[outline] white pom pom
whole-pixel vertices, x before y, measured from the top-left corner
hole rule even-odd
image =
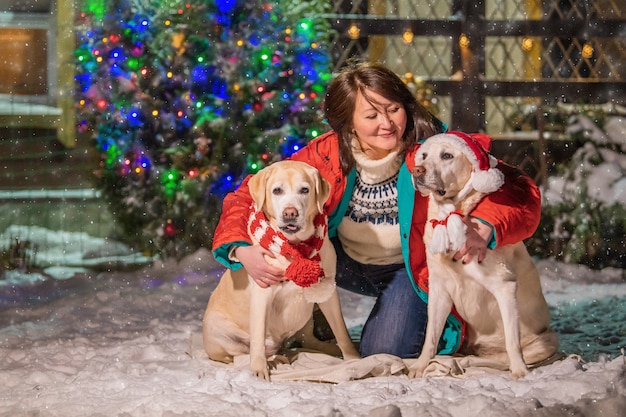
[[[488,170],[484,170],[473,172],[471,181],[474,189],[480,192],[485,193],[490,193],[494,192],[500,188],[504,183],[504,174],[499,170],[495,168],[492,168]]]
[[[464,244],[466,240],[466,231],[467,227],[463,221],[461,215],[453,213],[448,217],[447,222],[447,230],[449,241],[449,250],[455,252],[459,250]]]
[[[444,253],[448,251],[449,241],[446,228],[443,224],[435,226],[429,248],[429,251],[433,254]]]

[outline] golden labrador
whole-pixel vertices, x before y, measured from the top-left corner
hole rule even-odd
[[[285,268],[287,281],[262,289],[248,275],[245,269],[227,270],[209,299],[203,321],[203,339],[205,350],[211,359],[223,362],[232,362],[234,356],[249,354],[252,372],[269,381],[270,375],[267,358],[280,352],[286,341],[312,319],[314,303],[318,303],[334,334],[344,358],[358,358],[359,354],[351,341],[342,315],[338,293],[335,285],[336,255],[326,233],[326,219],[323,215],[323,206],[330,193],[330,185],[316,169],[302,162],[282,161],[265,168],[252,177],[248,184],[256,209],[250,219],[248,226],[251,239],[272,251],[275,257],[266,257],[267,262]]]
[[[429,196],[428,217],[431,224],[426,225],[424,235],[429,273],[428,321],[424,346],[421,355],[408,371],[411,377],[420,376],[436,353],[437,345],[447,316],[453,305],[467,324],[467,337],[461,353],[508,362],[512,377],[519,378],[529,373],[527,365],[544,360],[556,352],[559,345],[557,333],[550,329],[549,309],[541,289],[538,272],[522,241],[488,250],[486,258],[480,264],[475,260],[466,264],[453,261],[453,254],[465,244],[467,226],[463,220],[486,194],[496,191],[504,182],[504,175],[496,167],[497,161],[481,146],[478,135],[469,135],[459,132],[451,132],[430,137],[418,150],[413,176],[414,185],[422,195]]]

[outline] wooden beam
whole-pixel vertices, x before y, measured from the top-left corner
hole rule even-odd
[[[56,33],[57,67],[58,78],[57,83],[57,106],[62,110],[60,123],[57,127],[58,137],[59,141],[67,147],[74,147],[76,144],[76,131],[74,101],[74,88],[75,66],[73,55],[75,49],[75,45],[74,24],[75,26],[74,11],[76,5],[74,0],[57,0],[56,21]]]
[[[482,22],[478,28],[484,36],[530,36],[553,37],[626,37],[626,22],[622,20],[612,20],[592,19],[588,20],[576,19],[566,20],[494,20],[473,22]],[[401,35],[407,28],[411,28],[415,36],[450,36],[457,35],[461,30],[462,21],[430,19],[409,19],[387,18],[383,16],[324,14],[332,27],[339,32],[346,32],[351,24],[357,24],[360,29],[362,37],[374,35]]]
[[[626,95],[626,81],[596,81],[582,80],[578,81],[567,79],[569,80],[529,81],[481,81],[479,87],[486,96],[531,97],[542,97],[549,101],[561,101],[565,99],[574,103],[579,102],[602,103],[616,99],[622,100]],[[438,95],[445,96],[457,94],[463,87],[463,81],[457,81],[434,79],[424,79],[433,85]]]

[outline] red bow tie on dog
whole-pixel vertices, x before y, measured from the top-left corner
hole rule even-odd
[[[466,227],[463,221],[464,215],[460,210],[456,210],[452,204],[445,204],[440,208],[439,219],[431,219],[430,222],[434,228],[429,251],[434,254],[443,253],[456,252],[465,244],[466,238]]]
[[[285,272],[285,277],[301,287],[308,287],[319,282],[325,276],[320,261],[319,251],[322,246],[327,230],[326,216],[318,214],[313,221],[316,228],[314,235],[307,240],[297,244],[290,243],[282,233],[273,229],[263,212],[255,210],[251,215],[249,221],[249,229],[261,246],[275,253],[285,257],[291,261]]]

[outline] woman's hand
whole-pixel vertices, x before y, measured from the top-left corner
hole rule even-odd
[[[273,253],[256,244],[252,246],[243,246],[236,248],[234,254],[239,261],[244,267],[252,279],[262,288],[266,288],[284,280],[284,271],[277,267],[273,266],[266,262],[265,256],[274,257]]]
[[[465,221],[467,226],[466,237],[466,241],[464,245],[454,256],[454,260],[461,261],[466,264],[472,261],[475,257],[480,264],[485,258],[488,250],[487,246],[493,235],[493,229],[491,225],[486,224],[475,218],[468,217]]]

